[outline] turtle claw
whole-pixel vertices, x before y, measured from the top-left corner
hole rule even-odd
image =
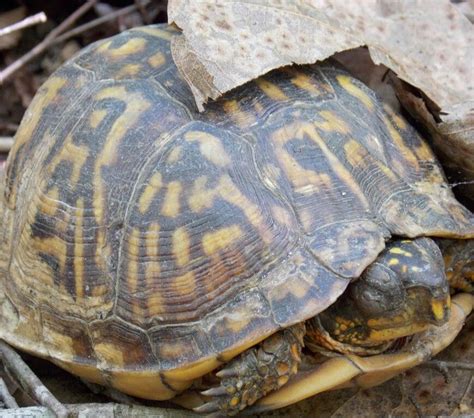
[[[225,378],[229,378],[236,377],[239,375],[239,371],[238,368],[225,368],[216,373],[216,375],[217,377],[222,379]]]
[[[225,387],[224,386],[221,386],[217,387],[211,388],[201,392],[202,395],[210,397],[218,397],[229,394]]]
[[[217,412],[221,410],[219,403],[216,401],[211,401],[193,409],[194,412],[205,414],[208,414]]]
[[[227,415],[236,415],[249,406],[254,404],[257,400],[272,391],[278,389],[287,382],[290,376],[296,373],[300,359],[300,354],[302,347],[300,335],[304,335],[305,329],[304,324],[298,324],[272,335],[257,347],[248,350],[231,361],[226,367],[215,374],[220,380],[220,385],[201,392],[201,394],[211,398],[209,402],[193,410],[197,413],[211,413],[216,412]]]

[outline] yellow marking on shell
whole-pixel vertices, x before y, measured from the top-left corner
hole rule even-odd
[[[58,97],[60,89],[66,85],[67,80],[56,76],[51,76],[38,91],[24,115],[20,126],[15,136],[15,140],[12,147],[10,154],[17,155],[22,146],[26,143],[31,140],[37,127],[39,122],[44,115],[44,109]],[[55,138],[48,132],[46,132],[41,142],[43,150]],[[17,188],[12,188],[9,197],[8,202],[12,208],[16,200]]]
[[[260,232],[262,239],[266,242],[270,242],[273,238],[264,220],[259,207],[244,195],[232,181],[228,175],[223,175],[219,180],[217,186],[211,189],[206,189],[207,180],[207,176],[202,176],[195,180],[190,197],[188,199],[189,206],[193,212],[198,212],[212,207],[216,198],[219,197],[242,210],[250,224],[255,227],[256,230]]]
[[[98,92],[95,98],[96,100],[109,99],[119,99],[125,104],[125,108],[121,114],[114,122],[105,140],[103,148],[97,157],[94,169],[94,195],[93,202],[94,214],[99,227],[103,227],[105,223],[104,215],[106,207],[106,202],[105,197],[107,188],[102,178],[102,169],[116,162],[118,157],[118,150],[120,142],[135,124],[143,113],[150,107],[150,104],[141,94],[133,92],[128,92],[124,86],[107,87]],[[104,271],[108,268],[105,260],[110,256],[111,250],[106,243],[105,233],[104,229],[100,228],[97,233],[96,263],[104,269]]]
[[[52,165],[58,163],[62,161],[66,161],[70,162],[72,166],[72,170],[70,180],[70,185],[76,185],[79,183],[81,176],[81,171],[87,160],[90,154],[90,149],[86,146],[78,146],[72,142],[72,137],[68,137],[64,145],[62,151],[58,155],[58,160],[53,161]]]
[[[146,34],[151,35],[164,40],[170,41],[173,35],[177,34],[175,33],[171,33],[167,31],[161,30],[157,28],[154,28],[150,26],[141,26],[143,27],[135,28],[134,27],[133,32],[137,32]]]
[[[295,76],[291,78],[291,82],[297,87],[316,95],[320,95],[322,93],[320,89],[312,82],[312,78],[309,75],[298,72],[297,72]]]
[[[301,299],[308,295],[309,289],[310,291],[310,286],[307,282],[302,280],[303,281],[296,282],[291,284],[290,290],[291,294],[297,298],[297,299]]]
[[[401,269],[402,271],[402,273],[407,273],[408,269],[408,266],[406,265],[402,265]]]
[[[328,132],[337,132],[341,133],[346,134],[350,133],[350,129],[346,123],[341,119],[333,112],[327,110],[319,111],[319,115],[326,120],[323,122],[315,122],[316,126],[321,129]]]
[[[74,251],[74,272],[75,282],[76,296],[78,300],[84,298],[84,264],[86,260],[84,257],[84,248],[82,236],[83,230],[83,217],[84,203],[82,198],[79,198],[76,204],[78,216],[76,218],[75,230]]]
[[[420,272],[423,270],[419,267],[417,266],[414,266],[410,267],[411,271],[416,272]]]
[[[412,253],[403,249],[399,247],[393,247],[389,249],[389,253],[401,255],[408,257],[412,257]]]
[[[320,174],[302,167],[299,164],[284,148],[286,143],[293,139],[292,134],[303,137],[305,131],[301,129],[303,124],[300,122],[279,129],[272,134],[272,139],[275,146],[275,153],[284,171],[294,186],[297,192],[304,194],[311,194],[317,191],[322,187],[331,187],[331,178],[325,173]],[[312,132],[309,133],[310,136],[316,132],[313,126]]]
[[[31,139],[40,119],[43,115],[43,111],[50,102],[54,102],[54,99],[59,96],[59,90],[66,84],[67,80],[56,76],[51,76],[38,91],[35,97],[25,113],[25,114],[19,129],[15,137],[15,141],[11,152],[16,153],[20,147],[23,144]]]
[[[432,161],[436,159],[435,158],[431,149],[427,144],[423,138],[419,138],[421,145],[418,146],[413,148],[415,153],[420,160],[428,161]]]
[[[268,228],[267,224],[262,216],[260,207],[258,206],[243,194],[228,175],[223,175],[220,179],[217,188],[220,197],[230,203],[242,210],[250,224],[259,232],[262,239],[266,244],[273,240],[273,235]]]
[[[103,148],[96,161],[95,170],[97,184],[101,185],[100,173],[100,169],[116,162],[118,156],[117,152],[120,141],[135,124],[143,113],[150,107],[150,104],[140,93],[128,92],[124,86],[114,86],[105,88],[98,92],[95,98],[98,100],[107,99],[115,99],[122,100],[126,106],[123,112],[115,121],[107,137]]]
[[[398,260],[400,259],[395,258],[391,258],[388,263],[389,266],[393,266],[398,265],[400,261]]]
[[[79,146],[73,143],[72,135],[68,135],[64,142],[63,146],[58,154],[55,155],[48,168],[49,173],[53,173],[61,162],[67,162],[71,164],[72,170],[69,183],[75,186],[79,182],[81,170],[90,154],[89,148],[85,146]]]
[[[104,119],[108,112],[104,109],[97,109],[92,112],[90,118],[90,126],[94,129],[96,129]]]
[[[135,63],[130,63],[132,64],[127,64],[123,66],[117,74],[115,78],[120,79],[132,77],[137,75],[143,67],[141,64]]]
[[[355,187],[352,175],[339,160],[339,158],[330,150],[313,125],[309,124],[303,124],[296,134],[296,138],[302,138],[305,136],[309,137],[321,150],[326,158],[330,163],[332,169],[341,181],[345,183],[352,194],[357,195],[359,201],[368,207],[368,203],[364,193],[357,187]],[[331,186],[331,180],[328,175],[329,186]]]
[[[391,106],[385,103],[386,104],[383,104],[384,109],[390,116],[394,122],[397,126],[399,129],[403,130],[407,128],[407,124],[405,120],[399,115],[397,114]]]
[[[225,321],[225,329],[224,333],[229,333],[233,335],[241,333],[249,324],[252,320],[248,317],[246,317],[239,314],[236,315],[228,314]]]
[[[98,343],[94,345],[94,349],[95,353],[109,365],[114,365],[115,368],[122,368],[125,366],[124,355],[123,351],[115,344],[103,342],[104,343]]]
[[[260,89],[269,97],[273,100],[279,101],[288,100],[288,96],[284,92],[282,89],[275,84],[263,78],[259,78],[254,81]]]
[[[231,165],[231,160],[221,142],[218,138],[208,133],[200,131],[190,131],[185,134],[185,139],[190,142],[197,141],[199,144],[199,148],[201,153],[207,160],[220,167],[225,167]]]
[[[390,135],[402,156],[408,160],[411,166],[417,169],[419,168],[418,160],[417,159],[410,148],[404,142],[402,137],[398,131],[393,125],[389,119],[385,116],[382,117],[383,121],[388,130]]]
[[[182,267],[188,264],[190,260],[190,249],[191,243],[189,235],[185,227],[179,227],[173,232],[172,239],[172,243],[173,253],[178,267]]]
[[[255,117],[252,113],[242,110],[237,100],[226,100],[223,104],[223,108],[226,113],[234,120],[236,124],[243,128],[253,125],[256,121]]]
[[[40,200],[37,202],[38,208],[38,212],[45,214],[51,217],[55,215],[59,207],[59,190],[57,186],[52,187],[46,194],[42,195]]]
[[[183,295],[188,295],[194,293],[196,289],[196,283],[195,276],[193,271],[190,271],[182,275],[175,277],[173,282],[176,293]]]
[[[166,58],[164,54],[160,52],[158,52],[148,58],[148,62],[150,66],[154,68],[158,68],[162,66],[162,65],[166,63]]]
[[[256,113],[260,115],[263,114],[263,113],[265,109],[263,105],[258,101],[255,101],[253,104],[253,105],[255,109]]]
[[[159,259],[159,238],[160,226],[155,222],[150,224],[144,239],[146,251],[145,274],[148,289],[153,289],[157,282],[157,280],[160,276],[161,270]],[[147,307],[150,315],[154,316],[162,313],[162,297],[160,292],[153,292],[153,295],[147,298]]]
[[[132,54],[136,54],[144,50],[146,45],[146,40],[143,38],[136,37],[130,39],[130,40],[116,48],[112,48],[112,41],[108,41],[99,46],[98,51],[100,53],[104,53],[108,58],[113,59],[120,59],[128,56]]]
[[[128,239],[128,248],[129,256],[127,260],[127,282],[131,295],[135,295],[139,289],[140,285],[138,279],[139,273],[139,269],[138,262],[140,255],[141,238],[141,234],[138,228],[133,228]],[[133,312],[137,315],[141,315],[142,310],[137,303],[133,303]]]
[[[167,186],[167,188],[161,212],[164,216],[171,217],[177,217],[180,212],[180,198],[182,190],[182,184],[178,181],[171,181]]]
[[[207,176],[199,176],[194,182],[188,201],[189,206],[192,211],[197,213],[200,212],[204,209],[208,209],[212,207],[214,203],[214,199],[218,194],[218,189],[206,189],[207,180],[208,180]]]
[[[208,232],[203,235],[202,242],[203,251],[208,255],[211,255],[228,247],[234,243],[237,243],[242,236],[243,232],[239,225],[233,225],[228,227],[224,227],[216,231],[212,232]]]
[[[341,86],[344,89],[350,94],[360,100],[371,112],[374,108],[374,104],[371,99],[369,95],[353,83],[352,78],[348,76],[344,75],[337,75],[336,78],[338,82]]]
[[[142,214],[146,213],[149,209],[155,197],[162,187],[163,186],[162,181],[162,177],[160,172],[155,172],[149,181],[139,199],[139,210]]]
[[[167,164],[172,164],[178,162],[181,157],[183,151],[183,147],[178,145],[178,146],[173,147],[166,160]]]
[[[360,143],[353,139],[349,139],[343,146],[346,158],[349,163],[354,167],[366,167],[368,163],[367,159],[370,158],[370,155],[364,147]],[[386,166],[379,161],[372,158],[372,161],[386,176],[392,180],[397,181],[396,175]]]
[[[61,276],[64,274],[65,269],[65,265],[67,257],[67,246],[65,242],[57,237],[41,239],[34,239],[34,250],[38,253],[53,255],[58,261],[57,269],[52,267],[48,265],[48,269],[50,269],[50,273],[47,277],[43,275],[42,276],[43,279],[47,279],[48,283],[52,286],[57,286],[53,284],[52,278],[57,274]],[[64,286],[64,282],[60,282],[59,286],[62,292],[66,294],[67,292]]]
[[[292,216],[290,212],[284,208],[280,206],[274,205],[271,209],[272,214],[274,218],[279,224],[284,225],[288,227],[291,227],[292,223]]]

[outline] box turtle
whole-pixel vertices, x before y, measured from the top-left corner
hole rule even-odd
[[[240,87],[198,114],[186,83],[180,77],[171,57],[169,42],[174,30],[160,25],[137,28],[89,46],[52,75],[36,95],[21,124],[1,182],[0,219],[0,338],[20,349],[48,359],[80,377],[145,399],[166,400],[217,375],[221,382],[204,392],[206,402],[197,410],[235,413],[283,385],[297,372],[302,348],[343,353],[354,358],[373,354],[378,362],[365,358],[366,370],[378,373],[378,364],[397,339],[446,323],[454,310],[456,333],[473,302],[467,293],[452,305],[440,244],[447,255],[449,278],[461,288],[472,292],[474,215],[455,200],[430,149],[403,118],[382,105],[368,88],[331,64],[280,69]],[[336,386],[339,365],[322,378]],[[442,348],[437,341],[430,354]]]

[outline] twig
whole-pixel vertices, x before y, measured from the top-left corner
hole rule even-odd
[[[10,393],[3,379],[0,376],[0,400],[4,403],[7,408],[18,408],[18,405],[16,401]]]
[[[89,0],[75,11],[66,19],[46,36],[44,40],[27,53],[0,72],[0,85],[12,75],[17,70],[47,49],[55,38],[65,31],[69,27],[78,19],[94,6],[97,0]]]
[[[441,368],[450,369],[458,369],[474,371],[474,364],[465,362],[444,361],[438,360],[432,360],[421,364],[421,366],[426,367],[433,367],[437,369]]]
[[[52,43],[53,45],[64,41],[87,31],[113,19],[132,13],[138,9],[138,6],[135,4],[121,9],[114,12],[98,18],[77,27],[57,37]],[[147,6],[150,2],[149,0],[146,0],[140,4],[144,5],[142,6]]]
[[[141,16],[145,24],[147,24],[147,25],[151,23],[151,20],[147,12],[145,6],[147,5],[143,4],[140,0],[134,0],[135,5],[136,5]]]
[[[68,414],[67,408],[57,400],[51,392],[47,389],[33,372],[16,352],[12,348],[2,341],[0,341],[0,358],[4,364],[4,367],[11,371],[11,372],[25,390],[37,400],[40,404],[49,408],[60,418],[66,418]]]
[[[0,137],[0,152],[8,152],[11,150],[14,140],[12,137]]]
[[[0,129],[8,130],[14,133],[15,132],[18,130],[19,126],[18,124],[8,122],[4,121],[0,121]]]
[[[47,18],[44,12],[41,12],[34,15],[28,17],[18,22],[6,27],[0,29],[0,37],[11,33],[15,31],[23,29],[27,27],[46,22]]]

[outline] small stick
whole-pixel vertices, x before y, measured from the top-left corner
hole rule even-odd
[[[10,151],[13,145],[14,139],[11,137],[0,137],[0,152],[4,152],[6,153]]]
[[[2,341],[0,339],[0,358],[4,364],[4,367],[11,371],[13,375],[24,389],[37,400],[40,404],[49,408],[60,418],[66,418],[68,414],[67,408],[57,400],[54,396],[43,384],[23,360],[12,348]]]
[[[18,404],[14,398],[10,393],[3,379],[0,376],[0,400],[4,402],[5,406],[8,408],[18,408]]]
[[[128,6],[109,14],[102,16],[68,31],[63,34],[55,39],[52,43],[53,45],[64,41],[70,38],[78,35],[83,33],[104,23],[114,19],[131,13],[137,10],[138,6],[136,4],[134,5]],[[147,0],[140,4],[145,6],[149,4],[149,0]]]
[[[19,30],[23,29],[27,27],[46,22],[47,20],[46,14],[43,11],[34,15],[28,17],[18,22],[6,27],[0,29],[0,36],[3,36]]]
[[[449,369],[458,369],[474,371],[474,364],[465,362],[444,361],[438,360],[432,360],[421,364],[421,366],[427,367],[431,367]]]
[[[134,0],[135,5],[136,5],[141,16],[145,24],[147,24],[147,25],[151,23],[150,17],[148,15],[144,4],[139,0]]]
[[[98,0],[89,0],[76,10],[66,19],[46,36],[44,40],[37,45],[31,50],[19,59],[15,61],[10,65],[0,72],[0,86],[6,80],[15,72],[38,55],[47,49],[54,39],[62,33],[90,9],[91,9]]]

